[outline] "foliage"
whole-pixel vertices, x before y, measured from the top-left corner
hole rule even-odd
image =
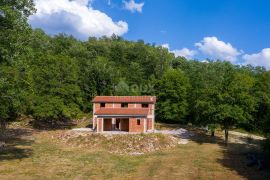
[[[33,77],[32,87],[33,91],[32,96],[32,111],[34,116],[38,119],[45,119],[49,118],[52,119],[71,118],[75,117],[79,111],[79,107],[82,103],[81,94],[80,88],[78,84],[78,72],[79,68],[77,64],[70,58],[61,55],[59,56],[52,56],[48,55],[37,59],[35,61],[32,68],[32,79]]]
[[[0,73],[0,123],[1,131],[0,135],[4,135],[5,130],[7,125],[7,122],[14,119],[16,116],[19,109],[21,105],[19,100],[18,93],[19,89],[16,86],[14,75],[14,69],[10,67],[6,66],[1,66]]]
[[[164,121],[175,122],[184,122],[184,118],[187,113],[187,106],[188,108],[187,99],[187,93],[189,88],[189,84],[188,80],[185,76],[184,73],[178,70],[168,70],[163,76],[157,83],[155,88],[158,100],[157,107],[157,111],[158,117]]]
[[[71,36],[61,34],[54,36],[49,36],[39,29],[32,30],[27,21],[28,16],[35,12],[32,0],[2,0],[0,4],[0,116],[2,127],[9,121],[22,114],[32,115],[38,121],[60,121],[75,118],[80,112],[92,112],[92,105],[91,101],[95,95],[157,95],[157,121],[184,123],[190,122],[197,125],[213,125],[222,127],[228,134],[228,130],[235,126],[245,127],[250,130],[263,132],[266,137],[270,137],[270,90],[270,72],[261,67],[239,66],[223,61],[215,61],[201,62],[194,60],[187,61],[184,57],[176,57],[165,48],[159,47],[145,43],[141,40],[137,41],[128,41],[116,36],[96,38],[91,37],[85,42],[80,41]]]
[[[255,121],[251,121],[250,124],[253,124],[254,128],[264,133],[266,137],[270,138],[270,91],[270,71],[268,71],[256,75],[257,79],[255,86],[255,96],[258,103],[258,104],[255,115]]]
[[[0,59],[0,63],[3,62],[10,63],[25,51],[24,47],[27,41],[27,36],[31,31],[30,27],[27,23],[27,17],[35,12],[32,0],[2,0],[0,3]]]

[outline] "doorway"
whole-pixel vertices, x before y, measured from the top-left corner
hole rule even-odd
[[[116,118],[116,122],[115,126],[116,130],[124,131],[128,132],[129,130],[129,118]]]
[[[104,119],[104,129],[102,130],[107,131],[112,131],[112,119]]]

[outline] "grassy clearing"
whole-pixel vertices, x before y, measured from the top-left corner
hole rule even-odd
[[[62,131],[43,131],[39,132],[31,130],[25,130],[15,137],[9,140],[7,149],[0,153],[0,179],[266,179],[270,177],[269,173],[265,171],[258,171],[255,167],[248,168],[246,165],[246,159],[244,153],[251,150],[249,146],[241,144],[231,144],[227,147],[222,145],[222,140],[218,137],[214,139],[199,132],[190,143],[183,145],[179,145],[173,148],[165,150],[150,153],[139,156],[121,155],[111,154],[102,149],[90,150],[87,148],[72,148],[67,144],[59,143],[51,138]]]

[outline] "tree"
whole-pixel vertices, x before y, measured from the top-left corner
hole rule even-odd
[[[256,110],[255,116],[256,120],[255,121],[251,121],[250,124],[254,124],[257,131],[262,131],[260,132],[264,133],[267,138],[270,138],[270,91],[270,71],[265,71],[256,75],[257,79],[255,87],[255,96],[258,103],[258,105],[256,108],[257,112]]]
[[[33,13],[35,12],[34,5],[32,0],[2,0],[0,3],[0,59],[0,63],[5,62],[11,62],[24,51],[24,47],[26,44],[28,35],[31,31],[30,27],[27,22],[27,18]]]
[[[6,66],[1,66],[0,69],[0,129],[0,136],[5,137],[5,132],[7,125],[7,123],[15,118],[17,114],[18,110],[21,105],[17,93],[18,95],[18,89],[16,86],[14,75],[14,70],[12,67]]]
[[[64,120],[76,117],[80,111],[79,107],[82,102],[80,88],[78,84],[78,67],[74,60],[67,57],[61,55],[57,56],[45,55],[45,56],[37,58],[34,63],[32,70],[32,76],[33,82],[32,86],[33,92],[31,96],[32,102],[32,112],[34,116],[37,120],[46,121],[50,121],[53,123],[58,120]]]
[[[157,106],[157,118],[162,121],[173,122],[177,122],[184,123],[184,119],[185,115],[186,117],[188,104],[187,103],[187,93],[189,88],[189,84],[188,80],[185,76],[184,73],[178,70],[168,70],[163,76],[157,83],[155,87],[157,97],[158,101]]]
[[[224,129],[225,135],[225,143],[227,144],[228,141],[229,129],[238,124],[242,122],[246,122],[252,118],[252,114],[255,110],[256,105],[256,101],[252,95],[251,91],[254,85],[254,78],[244,72],[238,71],[237,72],[233,66],[227,63],[228,64],[222,64],[217,70],[216,77],[218,77],[219,81],[215,81],[215,88],[207,88],[208,92],[203,95],[206,96],[204,103],[200,104],[202,110],[202,114],[206,114],[206,117],[212,117],[205,120],[212,123],[209,124],[218,124]]]

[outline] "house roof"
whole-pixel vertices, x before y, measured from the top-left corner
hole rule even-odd
[[[132,103],[155,103],[156,101],[156,97],[154,96],[96,96],[93,100],[92,102],[97,103],[108,102],[123,103],[121,102]]]
[[[148,109],[136,108],[102,108],[98,110],[95,113],[95,115],[147,115],[148,113]]]

